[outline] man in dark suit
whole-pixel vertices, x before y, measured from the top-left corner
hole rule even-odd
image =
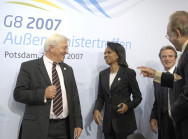
[[[169,110],[169,115],[175,122],[176,135],[177,139],[188,139],[188,12],[184,11],[177,11],[170,16],[170,18],[167,29],[167,36],[166,36],[169,40],[175,47],[177,51],[181,51],[181,53],[177,68],[174,74],[170,74],[154,70],[154,69],[147,67],[142,66],[138,67],[141,71],[141,75],[142,73],[144,77],[147,77],[154,78],[154,81],[161,83],[162,86],[171,87],[173,87],[173,93],[169,93],[174,96],[171,98],[175,98],[175,102],[174,103]]]
[[[154,82],[154,91],[155,99],[151,113],[150,118],[150,122],[151,128],[154,133],[158,133],[158,139],[176,139],[175,135],[175,131],[174,127],[173,122],[170,118],[168,114],[168,107],[170,106],[170,102],[169,93],[170,89],[166,87],[161,87],[160,83]],[[175,49],[171,46],[165,46],[160,49],[159,57],[164,68],[165,72],[169,72],[169,73],[173,74],[175,69],[175,64],[177,56],[177,53]]]
[[[57,34],[55,34],[49,37],[48,37],[44,45],[45,55],[41,58],[22,63],[21,67],[14,92],[14,97],[16,101],[26,104],[23,118],[20,131],[20,137],[18,138],[25,139],[74,139],[74,131],[75,133],[76,139],[78,139],[82,131],[82,118],[79,97],[75,80],[72,68],[66,64],[64,62],[65,55],[68,53],[68,39],[64,36]]]

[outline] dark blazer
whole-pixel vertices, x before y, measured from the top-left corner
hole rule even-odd
[[[38,59],[22,63],[20,71],[17,80],[16,86],[14,92],[14,97],[16,101],[26,104],[23,118],[21,126],[21,139],[47,139],[48,131],[49,119],[50,111],[51,99],[48,99],[46,103],[44,103],[44,99],[45,89],[52,84],[51,83],[51,82],[44,64],[43,59],[44,58],[39,58],[41,59]],[[64,63],[60,63],[61,68],[63,73],[65,86],[67,95],[68,106],[69,112],[69,119],[70,125],[71,139],[73,139],[74,129],[76,127],[81,127],[82,129],[82,120],[80,104],[77,88],[72,68],[66,64]]]
[[[162,96],[164,90],[165,92],[165,87],[161,87],[161,84],[156,82],[153,83],[154,87],[154,93],[155,99],[152,110],[151,111],[150,120],[155,119],[158,121],[158,126],[160,127],[161,120],[162,104],[163,99]]]
[[[163,99],[163,92],[164,92],[169,88],[165,87],[162,87],[160,83],[154,82],[153,81],[154,89],[154,93],[155,99],[153,105],[153,107],[151,111],[150,120],[152,119],[156,119],[158,123],[159,128],[161,124],[161,115],[162,111]],[[170,89],[169,90],[172,94],[172,89]],[[174,71],[176,70],[175,68]]]
[[[175,101],[171,108],[171,114],[176,123],[176,128],[178,136],[177,138],[180,139],[188,139],[188,45],[187,45],[179,62],[177,66],[177,70],[174,72],[182,77],[183,78],[176,81],[174,81],[174,77],[175,76],[164,73],[162,73],[161,80],[161,84],[162,86],[173,87],[173,94],[175,98]]]
[[[136,122],[134,112],[134,108],[138,106],[140,103],[142,99],[138,84],[136,79],[136,75],[135,71],[129,68],[124,67],[120,67],[120,68],[111,86],[111,90],[109,87],[109,84],[110,68],[108,68],[100,72],[99,77],[98,95],[94,109],[97,110],[101,111],[103,107],[104,103],[105,104],[104,115],[103,128],[103,132],[105,133],[109,133],[111,129],[111,125],[112,125],[115,132],[118,133],[130,133],[135,132],[133,131],[137,129]],[[118,113],[116,108],[118,104],[123,103],[124,103],[128,106],[128,110],[125,114],[120,114]],[[133,97],[132,101],[130,97],[132,93]]]

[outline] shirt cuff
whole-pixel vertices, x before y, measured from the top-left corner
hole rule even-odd
[[[154,77],[154,81],[158,83],[161,83],[161,79],[162,73],[161,71],[156,71]]]
[[[44,95],[44,103],[48,102],[47,101],[46,97]]]

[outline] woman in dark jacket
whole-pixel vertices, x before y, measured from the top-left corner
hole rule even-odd
[[[121,44],[112,42],[108,42],[104,54],[104,58],[106,62],[110,67],[100,72],[99,77],[98,95],[95,106],[94,111],[94,118],[96,123],[101,127],[100,118],[102,121],[101,111],[105,103],[103,130],[105,139],[126,139],[127,136],[132,133],[137,129],[135,117],[134,110],[140,103],[142,99],[138,84],[136,78],[136,74],[134,70],[129,68],[126,62],[125,57],[125,49]],[[132,100],[130,97],[132,94]]]

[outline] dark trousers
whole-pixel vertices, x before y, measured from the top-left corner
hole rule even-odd
[[[67,118],[63,119],[59,119],[51,120],[50,118],[49,122],[48,137],[48,139],[70,139],[70,134],[69,119]]]
[[[133,133],[115,133],[113,128],[111,124],[111,132],[109,133],[104,133],[104,135],[105,139],[127,139],[127,136]]]
[[[158,139],[176,139],[176,135],[175,130],[173,123],[173,121],[169,118],[168,113],[167,111],[166,113],[162,114],[161,117],[161,121],[159,129]]]

